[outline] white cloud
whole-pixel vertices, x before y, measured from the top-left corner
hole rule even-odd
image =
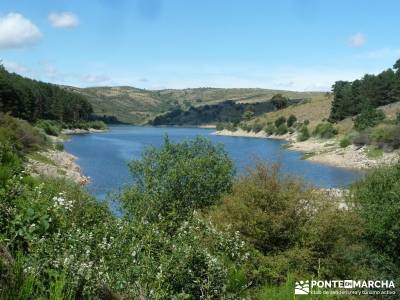
[[[79,24],[79,19],[75,14],[68,12],[60,12],[58,13],[54,12],[49,14],[48,19],[52,25],[53,26],[59,28],[73,28],[78,26]]]
[[[362,33],[356,33],[350,37],[350,46],[358,48],[364,46],[367,40],[366,36]]]
[[[42,35],[38,27],[29,20],[22,15],[17,13],[11,13],[0,17],[0,49],[22,48],[34,45],[41,39]]]

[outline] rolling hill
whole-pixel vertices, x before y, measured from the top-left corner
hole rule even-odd
[[[156,90],[145,90],[127,86],[113,87],[102,87],[80,88],[66,86],[65,88],[76,92],[86,96],[92,105],[95,114],[102,116],[114,116],[121,122],[133,124],[145,124],[152,120],[157,116],[170,111],[178,109],[187,110],[191,107],[196,107],[208,104],[210,105],[219,103],[227,100],[231,100],[237,103],[256,103],[269,101],[273,95],[280,93],[290,98],[301,99],[313,99],[316,97],[321,97],[322,92],[297,92],[265,89],[249,88],[237,88],[233,89],[213,88],[174,89]]]

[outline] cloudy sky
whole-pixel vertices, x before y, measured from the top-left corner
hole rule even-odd
[[[256,87],[298,90],[329,90],[333,82],[340,79],[352,80],[366,73],[375,73],[392,66],[396,59],[400,58],[400,28],[399,23],[400,0],[337,0],[333,1],[315,0],[283,0],[277,1],[255,0],[36,0],[0,0],[0,57],[4,66],[9,70],[30,77],[55,83],[79,86],[128,85],[150,89],[198,87]]]

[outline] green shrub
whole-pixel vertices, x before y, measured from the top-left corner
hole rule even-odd
[[[189,298],[200,299],[202,295],[209,299],[246,298],[244,294],[251,284],[252,270],[247,267],[251,251],[239,235],[218,231],[207,221],[201,220],[195,209],[214,203],[223,192],[229,189],[232,179],[232,166],[223,150],[200,138],[194,141],[172,144],[166,141],[164,149],[147,151],[141,163],[137,163],[131,168],[143,170],[141,181],[131,190],[120,196],[133,201],[143,198],[150,200],[149,204],[163,202],[163,197],[175,192],[174,210],[159,206],[161,211],[135,210],[135,218],[129,213],[116,216],[105,206],[91,197],[77,185],[62,179],[35,179],[20,173],[7,179],[7,183],[0,186],[0,299],[95,299],[104,297],[138,299],[170,299]],[[186,217],[180,220],[170,216],[175,214]],[[158,206],[147,205],[147,209],[156,209]],[[4,262],[4,256],[13,263]],[[185,212],[187,203],[190,211]],[[151,221],[149,215],[156,216]]]
[[[64,144],[62,143],[55,143],[54,147],[55,147],[56,150],[60,151],[64,151]]]
[[[214,146],[206,139],[199,137],[192,141],[186,141],[176,144],[172,143],[166,136],[163,148],[158,149],[153,147],[147,149],[143,154],[142,160],[130,162],[130,166],[135,182],[135,190],[145,192],[146,197],[130,201],[128,196],[123,205],[131,212],[141,211],[137,206],[144,205],[147,210],[148,205],[152,205],[153,217],[157,219],[159,214],[166,216],[174,213],[178,217],[183,217],[194,209],[200,209],[213,204],[220,198],[221,194],[230,190],[233,178],[233,165],[227,154],[221,146]],[[134,199],[138,194],[133,194]]]
[[[355,119],[354,122],[354,126],[358,131],[364,130],[367,128],[376,126],[378,124],[383,120],[385,119],[385,115],[382,110],[369,108],[360,113]]]
[[[305,125],[309,125],[309,123],[310,123],[308,119],[306,120],[304,120],[303,124]]]
[[[277,128],[282,124],[286,123],[286,118],[282,116],[278,118],[277,118],[274,123]]]
[[[288,131],[288,129],[285,123],[284,123],[280,125],[279,126],[277,129],[276,134],[281,135],[286,134]]]
[[[216,126],[216,130],[219,131],[225,130],[224,129],[224,124],[222,123],[218,123]]]
[[[103,130],[107,129],[107,125],[102,121],[89,121],[88,124],[89,128],[92,128],[98,130]]]
[[[393,263],[396,268],[400,268],[400,258],[398,254],[400,250],[400,234],[399,236],[400,221],[399,217],[400,211],[400,162],[390,166],[386,166],[372,171],[363,179],[351,187],[351,198],[355,206],[355,210],[363,220],[366,231],[365,240],[370,247],[381,257],[381,261],[374,261],[378,264],[384,263],[385,258]],[[381,265],[375,267],[383,269],[390,270],[391,264]]]
[[[42,129],[46,134],[54,136],[58,136],[61,132],[62,128],[62,124],[61,123],[57,121],[47,120],[40,120],[35,123],[35,127]]]
[[[0,113],[0,142],[6,143],[7,142],[12,145],[18,151],[26,153],[37,150],[42,149],[48,146],[48,142],[43,134],[40,133],[38,129],[32,127],[28,122]]]
[[[292,113],[288,118],[287,121],[287,126],[290,127],[291,127],[296,123],[297,119]]]
[[[400,126],[398,125],[384,125],[382,124],[372,129],[370,134],[371,138],[373,141],[374,145],[378,146],[378,147],[383,149],[387,152],[394,151],[392,150],[400,148]]]
[[[237,127],[232,123],[226,123],[225,125],[225,129],[229,131],[233,131],[233,132],[237,130]]]
[[[248,123],[240,123],[239,126],[242,130],[249,132],[252,130],[251,124],[250,126]]]
[[[349,276],[353,271],[354,261],[350,258],[353,253],[353,247],[361,249],[357,240],[360,231],[356,229],[360,225],[357,217],[350,211],[337,209],[338,202],[308,187],[299,180],[285,176],[279,172],[279,166],[272,166],[258,165],[255,170],[251,170],[247,175],[240,178],[233,188],[233,192],[223,197],[222,203],[214,207],[206,216],[221,229],[226,228],[231,232],[240,232],[246,241],[262,253],[259,264],[254,269],[259,276],[267,279],[270,284],[284,281],[288,272],[293,271],[306,277],[317,276]]]
[[[334,128],[332,124],[327,122],[325,123],[319,123],[316,127],[313,132],[313,135],[324,139],[329,139],[335,136],[338,132],[336,128]]]
[[[400,125],[400,113],[399,111],[396,115],[396,119],[395,120],[396,124]]]
[[[370,145],[372,141],[368,133],[366,132],[361,132],[359,133],[353,137],[352,142],[354,145],[359,146]]]
[[[300,128],[299,133],[297,139],[299,141],[305,141],[309,139],[310,138],[310,134],[307,126],[305,125],[304,125]]]
[[[264,130],[268,135],[272,135],[276,133],[276,126],[275,128],[274,124],[270,123],[264,128]]]
[[[9,179],[14,175],[21,171],[22,163],[21,159],[13,149],[11,145],[6,142],[2,141],[4,142],[0,142],[0,186],[3,186],[6,182]]]
[[[259,123],[254,123],[252,127],[252,131],[256,133],[260,132],[263,128],[263,125]]]
[[[350,144],[351,146],[351,141],[349,137],[345,136],[347,137],[344,137],[341,139],[339,144],[341,148],[345,148],[349,146]]]
[[[248,121],[251,120],[254,116],[255,115],[253,111],[249,110],[247,110],[243,113],[242,118],[242,120]]]
[[[281,94],[275,94],[271,99],[272,104],[277,108],[275,109],[282,109],[286,107],[287,107],[288,103],[289,103],[289,99]]]

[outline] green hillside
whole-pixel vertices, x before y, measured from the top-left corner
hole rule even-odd
[[[323,94],[319,92],[300,92],[284,91],[264,89],[256,89],[240,88],[234,89],[212,88],[203,88],[185,89],[177,90],[173,89],[157,90],[154,91],[122,86],[124,87],[100,87],[86,88],[64,87],[79,93],[87,97],[92,104],[95,114],[100,115],[115,116],[118,120],[126,123],[139,124],[144,124],[153,119],[160,114],[177,109],[187,110],[192,106],[196,107],[207,104],[214,104],[229,100],[242,103],[251,103],[262,102],[270,100],[274,94],[280,93],[290,98],[312,99]]]

